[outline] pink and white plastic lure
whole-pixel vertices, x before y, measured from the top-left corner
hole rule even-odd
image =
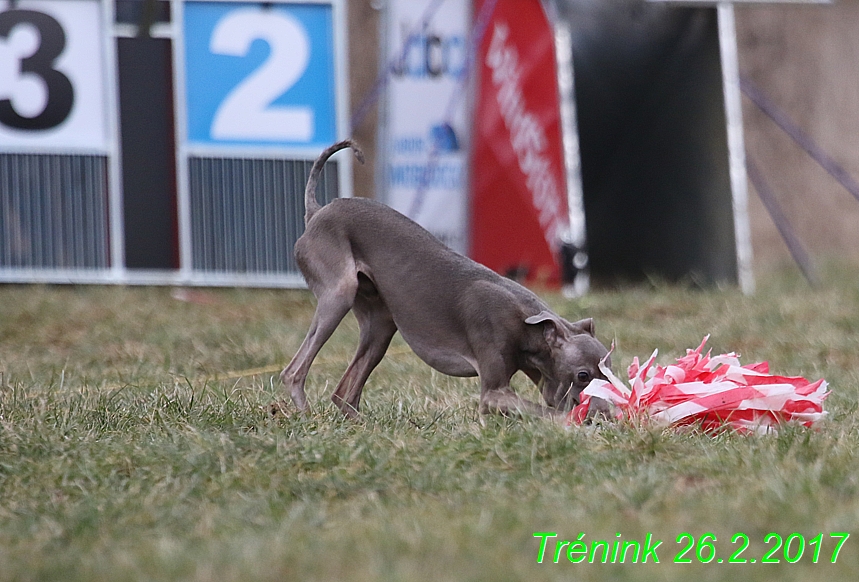
[[[708,335],[697,349],[691,350],[674,365],[662,366],[654,363],[658,350],[641,366],[636,356],[628,369],[629,387],[614,375],[602,360],[599,367],[609,381],[595,380],[582,392],[581,403],[569,413],[568,424],[585,422],[592,397],[597,397],[612,403],[616,418],[638,418],[662,425],[699,425],[704,431],[713,431],[727,426],[743,432],[766,433],[777,431],[781,424],[791,421],[810,428],[827,414],[823,409],[823,402],[829,393],[824,378],[811,383],[803,377],[770,376],[768,362],[741,366],[737,354],[731,353],[714,356],[702,354]]]

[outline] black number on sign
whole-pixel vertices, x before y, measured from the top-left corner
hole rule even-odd
[[[53,17],[40,12],[29,10],[11,10],[0,13],[0,39],[7,39],[14,28],[21,24],[29,24],[37,29],[41,40],[37,50],[28,57],[21,59],[19,74],[35,74],[42,78],[47,88],[47,100],[44,110],[34,117],[24,117],[14,110],[10,99],[0,100],[0,123],[13,128],[28,130],[44,130],[56,127],[65,121],[71,111],[74,100],[74,92],[72,84],[66,76],[53,68],[54,63],[64,50],[66,43],[66,35],[61,25]]]

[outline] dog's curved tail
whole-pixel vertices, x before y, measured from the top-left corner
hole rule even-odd
[[[334,144],[323,151],[315,161],[311,169],[305,191],[305,214],[304,221],[306,226],[311,219],[321,208],[316,198],[316,190],[319,176],[325,163],[329,157],[342,149],[351,148],[359,162],[363,164],[364,160],[363,153],[357,144],[351,139],[347,139]]]

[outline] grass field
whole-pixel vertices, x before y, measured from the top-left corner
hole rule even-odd
[[[570,318],[593,316],[605,344],[617,338],[616,372],[656,348],[667,363],[710,333],[713,351],[738,351],[746,363],[768,359],[774,372],[830,381],[829,415],[819,430],[787,428],[777,436],[705,435],[692,430],[660,430],[626,424],[565,430],[537,420],[482,419],[476,412],[478,382],[436,374],[411,354],[398,337],[365,389],[361,422],[343,421],[328,399],[356,344],[356,325],[350,315],[323,351],[307,382],[312,414],[271,419],[266,407],[280,397],[276,370],[288,361],[304,336],[314,306],[308,293],[295,291],[219,290],[196,293],[194,302],[175,300],[171,289],[143,288],[0,286],[0,580],[120,581],[125,580],[255,581],[260,580],[830,580],[851,578],[859,569],[859,271],[832,268],[822,289],[812,290],[792,272],[762,280],[757,295],[746,298],[733,289],[706,291],[656,284],[617,291],[598,291],[578,301],[546,296],[559,313]],[[575,540],[583,532],[583,542],[658,539],[658,563],[588,564],[552,563],[556,540]],[[542,564],[537,563],[540,540],[534,532],[554,532]],[[693,549],[681,556],[692,564],[672,563],[689,543],[683,532],[694,536],[703,564]],[[833,565],[836,532],[850,532]],[[534,400],[539,394],[519,377],[516,388]],[[760,564],[769,550],[781,564]],[[746,564],[728,564],[733,552]],[[715,534],[713,557],[707,532]],[[750,540],[744,551],[740,532]]]

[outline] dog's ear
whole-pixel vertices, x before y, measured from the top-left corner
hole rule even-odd
[[[546,339],[552,341],[563,335],[564,331],[563,325],[559,317],[552,312],[544,310],[538,314],[525,319],[525,323],[531,325],[541,325]]]
[[[587,318],[576,322],[572,323],[573,327],[576,328],[581,329],[583,334],[585,333],[595,338],[595,326],[593,318]]]
[[[556,324],[558,323],[559,317],[553,313],[546,310],[542,310],[539,314],[531,316],[525,319],[525,323],[535,325],[543,322],[550,321]]]

